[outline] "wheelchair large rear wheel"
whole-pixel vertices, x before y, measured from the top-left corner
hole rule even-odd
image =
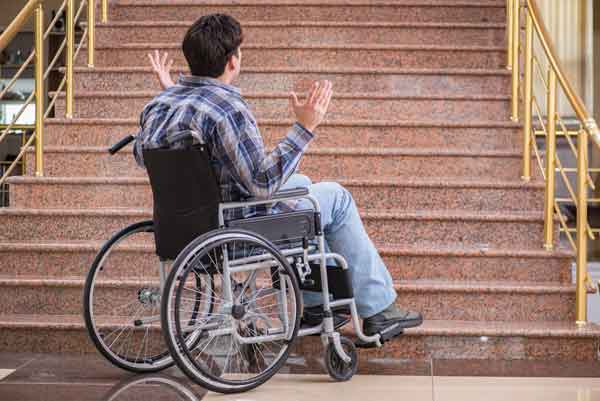
[[[249,390],[265,382],[279,370],[286,360],[298,332],[301,309],[300,291],[295,274],[285,258],[269,241],[251,232],[237,229],[225,229],[210,232],[196,239],[183,250],[175,261],[164,290],[161,309],[163,333],[172,355],[178,365],[193,381],[210,390],[223,393],[235,393]],[[212,298],[213,309],[204,313],[197,313],[192,317],[194,297],[199,292],[195,287],[196,280],[205,281],[206,276],[211,276],[214,290],[210,293],[201,292],[202,299]],[[192,334],[200,340],[195,344],[186,343],[185,339]]]
[[[161,278],[160,261],[155,252],[153,221],[144,221],[132,225],[119,232],[106,242],[95,258],[86,279],[83,299],[85,324],[89,335],[99,352],[113,364],[126,370],[139,373],[156,372],[171,366],[173,362],[162,335],[160,320],[160,305],[161,291],[166,277]],[[198,313],[202,307],[210,309],[210,305],[203,301],[197,293],[194,305]],[[211,281],[201,282],[195,282],[197,289],[212,285]],[[195,338],[189,337],[187,341],[195,341]]]

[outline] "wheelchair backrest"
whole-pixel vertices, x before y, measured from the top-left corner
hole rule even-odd
[[[185,246],[198,236],[218,227],[218,205],[221,201],[219,187],[212,168],[208,151],[202,146],[197,146],[189,149],[155,149],[143,151],[143,156],[152,189],[156,252],[162,260],[173,260]]]

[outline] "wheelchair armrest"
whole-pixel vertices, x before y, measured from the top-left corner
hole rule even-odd
[[[284,189],[273,194],[268,200],[275,200],[287,198],[299,198],[308,195],[309,191],[307,188],[301,187],[296,188]],[[247,202],[252,202],[261,200],[262,199],[252,198],[248,198],[243,201]]]
[[[221,217],[224,210],[252,206],[273,204],[281,200],[294,200],[309,196],[309,192],[307,188],[297,187],[299,188],[293,188],[276,192],[271,198],[265,199],[250,198],[237,202],[228,202],[219,204],[219,213]]]

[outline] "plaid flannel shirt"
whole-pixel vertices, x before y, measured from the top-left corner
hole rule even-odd
[[[268,199],[294,173],[302,155],[313,137],[312,133],[296,122],[287,134],[271,152],[267,153],[255,119],[239,89],[213,78],[193,76],[180,76],[177,84],[162,92],[146,105],[140,117],[140,130],[134,148],[134,155],[138,164],[143,167],[142,149],[165,148],[186,148],[199,143],[206,144],[210,152],[212,165],[220,186],[222,201],[238,201],[250,197]],[[272,206],[260,206],[226,210],[226,220],[273,212],[288,211],[295,205],[279,202]]]

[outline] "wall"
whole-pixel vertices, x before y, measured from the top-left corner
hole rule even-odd
[[[536,0],[542,15],[543,21],[549,31],[557,56],[577,94],[581,97],[591,112],[594,106],[593,33],[594,28],[593,19],[593,0],[570,0],[566,1],[548,0]],[[564,95],[559,92],[558,111],[562,117],[572,116],[573,112]],[[544,93],[544,86],[538,83],[535,88],[535,95],[543,99]],[[543,51],[540,45],[535,45],[535,52],[539,59],[543,60]],[[541,102],[542,107],[546,102]]]
[[[27,2],[27,0],[0,0],[0,30],[1,30],[8,26],[14,18]],[[45,0],[44,2],[45,16],[48,23],[51,16],[51,11],[59,8],[63,1],[64,0]],[[33,16],[28,22],[28,24],[25,29],[29,30],[33,30]],[[80,3],[76,0],[76,4]]]

